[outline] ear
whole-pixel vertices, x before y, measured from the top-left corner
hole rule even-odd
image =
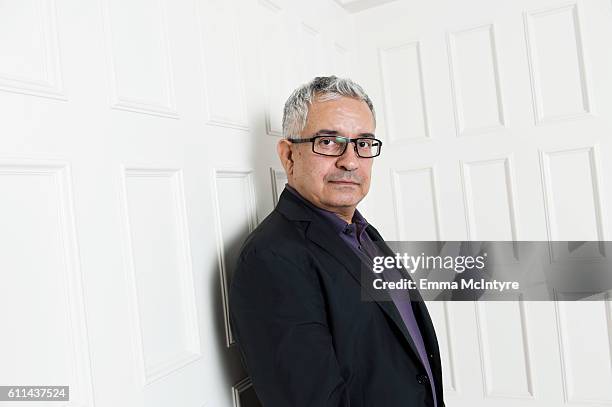
[[[289,181],[292,177],[294,164],[293,157],[293,153],[291,149],[291,143],[287,140],[283,138],[278,141],[277,146],[277,152],[282,165],[286,173]]]

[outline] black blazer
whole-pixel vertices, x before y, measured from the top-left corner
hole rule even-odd
[[[232,280],[229,295],[230,321],[243,363],[252,380],[254,389],[264,407],[434,407],[430,384],[413,342],[393,302],[389,301],[366,301],[361,299],[360,276],[361,268],[358,257],[345,242],[330,229],[328,221],[285,188],[274,211],[249,235],[242,248]],[[434,328],[424,302],[415,300],[412,305],[424,339],[436,386],[438,405],[444,407],[440,355]],[[370,225],[366,230],[373,241],[382,241],[380,234]]]

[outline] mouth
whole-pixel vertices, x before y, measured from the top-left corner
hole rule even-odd
[[[349,181],[329,181],[330,183],[338,185],[352,185],[356,186],[359,185],[358,183]]]

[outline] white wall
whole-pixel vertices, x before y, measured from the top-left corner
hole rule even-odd
[[[7,325],[0,340],[1,384],[71,385],[71,406],[254,406],[253,394],[227,326],[226,294],[234,256],[243,236],[271,211],[277,192],[272,177],[280,168],[274,147],[278,139],[282,104],[293,87],[318,73],[347,72],[354,41],[350,16],[334,2],[321,0],[306,3],[280,0],[155,0],[0,0],[0,305],[0,319]]]
[[[612,58],[612,5],[608,0],[550,1],[435,0],[426,2],[398,1],[356,14],[358,77],[376,102],[381,120],[376,132],[383,140],[383,152],[374,169],[374,185],[367,199],[366,217],[381,229],[386,239],[411,240],[603,240],[611,238],[610,207],[612,200]],[[444,386],[449,406],[509,406],[612,405],[612,306],[608,302],[576,303],[430,303],[443,353]]]
[[[256,406],[227,325],[226,292],[231,275],[231,262],[243,237],[269,213],[285,181],[274,149],[280,133],[281,106],[291,89],[319,73],[354,76],[371,94],[379,113],[379,133],[386,144],[376,164],[373,188],[362,209],[387,239],[607,239],[610,226],[606,203],[611,202],[610,158],[611,100],[611,4],[606,0],[586,0],[576,3],[483,1],[398,2],[352,15],[332,1],[248,0],[0,0],[0,318],[8,328],[0,338],[1,384],[70,384],[72,406]],[[444,304],[431,304],[443,347],[448,406],[479,405],[612,405],[610,361],[610,304]]]

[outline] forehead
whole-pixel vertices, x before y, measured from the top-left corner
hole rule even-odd
[[[306,133],[315,132],[321,129],[327,129],[350,134],[355,133],[374,132],[374,124],[373,115],[365,101],[342,96],[336,99],[320,101],[317,97],[314,102],[310,105],[304,131]]]

